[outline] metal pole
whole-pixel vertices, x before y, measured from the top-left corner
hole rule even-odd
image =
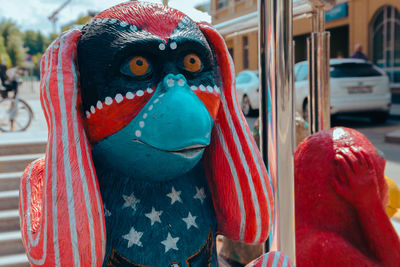
[[[311,33],[311,37],[307,40],[309,69],[309,91],[308,100],[310,135],[321,130],[330,128],[330,86],[329,82],[330,78],[329,62],[330,56],[330,33],[325,31],[325,12],[323,8],[315,8],[315,14],[312,19],[313,32]]]
[[[259,40],[260,58],[259,62],[261,98],[261,147],[264,161],[268,160],[268,168],[274,182],[275,192],[275,219],[276,234],[274,238],[274,248],[285,253],[295,262],[295,229],[294,206],[294,176],[293,165],[294,141],[293,76],[293,65],[292,0],[259,0]],[[268,98],[268,93],[269,89],[270,102]]]

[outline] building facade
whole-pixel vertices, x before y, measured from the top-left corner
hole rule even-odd
[[[326,14],[326,28],[331,34],[331,58],[342,57],[350,57],[356,44],[362,44],[363,52],[369,60],[386,71],[390,79],[392,88],[400,92],[400,0],[349,0],[348,2],[336,6]],[[210,12],[213,24],[223,35],[233,59],[237,73],[245,69],[257,70],[258,66],[258,33],[257,0],[210,0]],[[303,18],[294,20],[293,27],[293,32],[295,43],[295,60],[298,62],[306,59],[306,40],[311,31],[311,18]]]

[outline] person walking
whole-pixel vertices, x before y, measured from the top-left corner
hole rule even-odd
[[[367,59],[366,55],[362,52],[362,45],[358,43],[355,46],[355,51],[351,56],[351,58],[367,60]]]

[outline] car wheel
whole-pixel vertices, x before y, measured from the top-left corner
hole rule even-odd
[[[242,101],[242,106],[241,104],[242,111],[245,116],[249,116],[253,114],[254,111],[251,106],[250,101],[247,95],[244,95]]]
[[[308,101],[306,98],[303,104],[303,111],[302,109],[303,115],[303,119],[308,122],[309,118],[308,109]]]
[[[386,122],[389,117],[389,112],[375,112],[370,115],[370,119],[372,123],[381,124]]]

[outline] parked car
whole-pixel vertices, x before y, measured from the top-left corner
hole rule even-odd
[[[367,114],[373,123],[383,123],[388,119],[391,102],[391,94],[389,84],[389,80],[385,72],[372,64],[360,59],[330,59],[330,105],[331,115],[342,114]],[[296,110],[307,119],[308,89],[308,61],[303,61],[295,65],[294,69],[296,97]]]
[[[247,116],[254,115],[259,108],[259,84],[258,71],[245,70],[239,73],[236,77],[236,84],[237,94],[238,100],[240,104],[244,115]]]

